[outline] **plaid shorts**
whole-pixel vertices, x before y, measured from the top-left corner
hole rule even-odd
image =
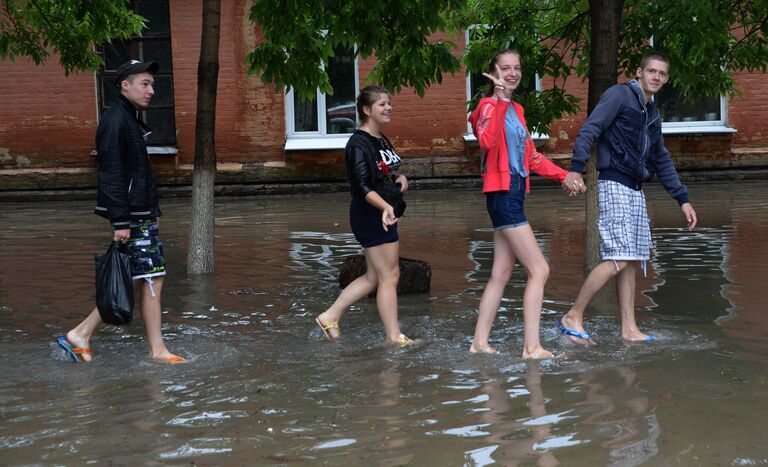
[[[159,231],[156,219],[132,221],[130,223],[131,236],[128,243],[131,260],[132,279],[147,279],[153,277],[166,275],[165,261],[162,242],[159,238]]]
[[[641,190],[635,190],[613,181],[605,180],[598,180],[598,205],[599,209],[598,228],[600,236],[600,249],[602,260],[614,260],[645,261],[649,260],[652,246],[650,227],[644,194]]]

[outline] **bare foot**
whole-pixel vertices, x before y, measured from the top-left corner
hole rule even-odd
[[[571,341],[577,344],[585,346],[595,346],[596,344],[585,331],[581,320],[572,319],[567,313],[558,322],[558,331],[562,334],[566,335]]]
[[[483,353],[484,354],[495,354],[499,352],[494,348],[489,345],[479,345],[477,346],[473,343],[470,348],[470,353],[479,354]]]
[[[523,359],[534,359],[538,360],[552,358],[554,354],[540,347],[536,349],[531,351],[525,350],[523,351],[522,356]]]
[[[323,312],[314,319],[327,339],[332,340],[338,339],[341,336],[340,331],[338,324],[338,321],[334,321],[330,320],[325,316],[327,312]]]
[[[75,330],[70,330],[66,335],[66,339],[74,346],[81,349],[90,349],[89,340],[80,336],[73,331]],[[79,355],[82,360],[86,362],[90,362],[94,359],[90,352],[83,352],[79,354]]]

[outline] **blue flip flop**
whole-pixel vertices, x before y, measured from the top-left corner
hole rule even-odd
[[[77,363],[81,363],[86,361],[79,356],[85,354],[91,354],[90,348],[80,348],[75,346],[64,336],[57,336],[56,343]]]
[[[653,336],[648,336],[647,338],[640,340],[633,340],[635,341],[625,339],[625,341],[631,343],[631,344],[642,343],[652,343],[656,341],[656,338]]]
[[[562,318],[558,320],[557,326],[560,333],[563,334],[585,340],[590,340],[590,336],[586,333],[567,328],[563,323]]]

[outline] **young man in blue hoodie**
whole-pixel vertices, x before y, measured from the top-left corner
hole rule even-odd
[[[680,205],[689,229],[693,229],[697,222],[696,214],[688,198],[687,188],[681,182],[662,137],[660,114],[652,98],[669,79],[669,61],[662,53],[652,52],[644,56],[636,72],[636,80],[612,86],[605,92],[581,129],[574,144],[571,170],[563,185],[574,192],[584,192],[586,188],[581,174],[595,142],[597,155],[599,216],[598,224],[602,262],[592,270],[584,283],[572,308],[558,323],[560,332],[569,336],[574,342],[586,345],[594,343],[583,328],[583,317],[586,307],[599,290],[613,277],[617,277],[617,293],[622,322],[622,338],[631,342],[654,342],[654,337],[640,332],[635,319],[635,291],[637,266],[645,266],[650,257],[651,242],[650,229],[642,183],[657,174],[662,185]]]

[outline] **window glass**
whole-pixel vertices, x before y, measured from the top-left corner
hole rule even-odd
[[[104,101],[110,104],[117,101],[119,94],[119,89],[115,86],[113,82],[114,76],[112,76],[108,79],[103,77],[100,81],[100,101],[102,105],[102,113],[108,106],[104,107]]]
[[[353,133],[356,127],[355,80],[355,68],[354,51],[350,49],[336,49],[336,55],[329,61],[328,74],[335,94],[325,96],[326,106],[326,126],[328,134],[336,134]]]
[[[115,40],[108,46],[103,48],[104,71],[113,71],[121,64],[129,60],[130,54],[130,43],[125,41]]]
[[[152,99],[151,105],[151,109],[154,109],[164,107],[173,107],[174,102],[173,95],[173,84],[170,76],[163,75],[159,74],[155,78],[153,87],[154,87],[155,94]]]
[[[333,89],[333,95],[327,95],[317,92],[317,98],[310,100],[300,100],[293,91],[289,91],[286,96],[286,112],[293,117],[292,122],[289,121],[288,134],[311,133],[315,135],[336,135],[353,133],[356,127],[356,118],[355,101],[357,93],[357,83],[355,53],[353,48],[337,47],[334,51],[334,57],[330,58],[326,71],[329,77],[330,84]]]
[[[169,33],[170,30],[169,26],[170,22],[169,15],[168,0],[141,0],[134,2],[134,11],[146,19],[146,28],[143,32],[143,35],[162,33]]]
[[[298,96],[295,93],[293,98],[294,110],[294,124],[296,132],[306,132],[310,131],[314,132],[318,131],[317,106],[317,100],[299,100]]]
[[[703,96],[687,101],[683,98],[681,94],[672,84],[668,83],[654,97],[664,122],[669,123],[683,122],[687,123],[692,122],[722,122],[720,97]]]
[[[171,43],[169,39],[159,39],[153,40],[142,40],[142,61],[154,61],[158,63],[159,67],[159,73],[169,73],[172,68]]]
[[[148,145],[151,145],[153,141],[164,141],[157,135],[173,135],[175,132],[174,108],[164,108],[162,109],[156,108],[151,112],[145,112],[144,120],[152,131],[152,132],[146,139]]]

